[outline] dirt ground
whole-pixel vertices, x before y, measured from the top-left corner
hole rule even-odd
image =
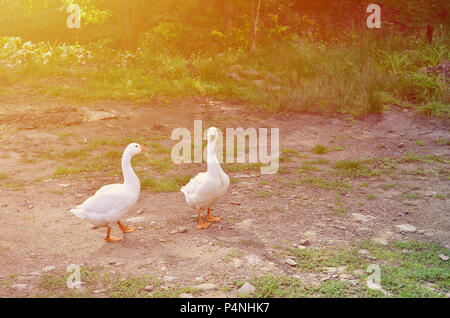
[[[364,238],[384,243],[394,239],[404,240],[409,238],[435,242],[450,249],[449,168],[449,121],[426,118],[394,108],[381,115],[370,115],[361,120],[346,116],[324,116],[305,114],[271,114],[235,101],[224,101],[207,98],[189,98],[171,102],[137,105],[127,102],[98,102],[87,105],[68,105],[58,100],[39,96],[24,96],[13,100],[4,98],[0,102],[0,171],[8,176],[0,188],[0,282],[13,277],[28,286],[21,291],[0,283],[0,296],[22,295],[35,296],[39,274],[31,275],[49,265],[62,272],[71,264],[82,264],[115,274],[151,275],[171,284],[191,286],[204,282],[226,287],[234,280],[246,281],[252,276],[268,272],[276,274],[296,274],[299,270],[287,264],[277,251],[278,246],[298,246],[301,242],[310,248],[320,246],[345,246]],[[203,119],[203,130],[212,125],[219,127],[280,127],[280,149],[294,149],[296,154],[286,151],[281,171],[274,175],[261,175],[258,170],[228,172],[233,181],[227,194],[214,207],[213,214],[224,218],[205,230],[196,230],[196,212],[187,205],[181,192],[155,193],[144,189],[136,206],[124,220],[124,224],[138,227],[134,233],[122,234],[117,226],[112,234],[124,238],[119,244],[104,242],[105,229],[93,229],[89,223],[72,215],[69,210],[82,202],[105,184],[120,182],[123,178],[99,171],[90,174],[55,177],[53,173],[60,163],[54,160],[29,160],[36,154],[49,149],[55,152],[75,148],[99,137],[116,138],[140,136],[146,139],[154,135],[164,136],[160,141],[169,147],[176,143],[170,140],[170,132],[176,127],[186,127],[192,132],[194,119]],[[386,168],[380,175],[351,178],[333,175],[333,162],[340,159],[383,158],[400,158],[408,153],[438,157],[442,160],[408,160],[397,162],[395,170]],[[290,182],[306,176],[338,179],[351,184],[351,190],[343,191]],[[172,169],[175,174],[197,173],[206,169],[205,164],[182,164]],[[330,160],[330,164],[319,165],[320,171],[297,171],[302,163],[320,158]],[[88,111],[113,111],[114,119],[85,121]],[[235,290],[213,287],[201,296],[222,297],[234,296]],[[335,150],[322,154],[313,154],[310,149],[319,143]],[[396,225],[409,224],[417,228],[411,232],[399,230]],[[320,277],[307,276],[305,280],[320,280]],[[174,233],[182,226],[187,231]],[[153,176],[159,173],[148,168]],[[448,140],[442,144],[436,140]]]

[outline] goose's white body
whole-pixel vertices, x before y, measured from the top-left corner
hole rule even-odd
[[[140,189],[140,183],[139,179],[131,167],[131,158],[135,155],[141,152],[141,147],[136,144],[130,144],[126,149],[122,158],[122,167],[124,178],[124,184],[112,184],[101,187],[94,195],[89,198],[82,204],[71,210],[77,217],[84,218],[97,227],[110,226],[115,223],[125,216],[138,200]]]
[[[209,209],[227,192],[230,182],[228,175],[222,169],[217,159],[215,151],[215,140],[212,142],[208,139],[208,148],[207,157],[208,165],[207,172],[200,173],[190,180],[188,184],[181,188],[181,193],[183,191],[187,204],[196,209]]]

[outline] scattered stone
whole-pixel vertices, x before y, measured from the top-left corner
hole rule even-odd
[[[324,269],[327,273],[332,274],[336,273],[338,272],[338,268],[334,267],[324,267]]]
[[[369,255],[370,253],[370,252],[364,249],[362,249],[357,252],[361,255]]]
[[[33,209],[34,206],[31,204],[28,206],[28,209]]]
[[[166,266],[163,266],[159,269],[162,271],[166,271],[167,267],[166,269]]]
[[[171,235],[177,234],[179,232],[176,230],[172,230],[168,233]]]
[[[26,284],[15,284],[11,286],[16,289],[23,290],[28,288],[28,285]]]
[[[316,235],[316,232],[312,231],[307,231],[303,233],[304,235],[310,238],[316,237],[317,233]]]
[[[366,232],[371,231],[371,229],[367,227],[358,227],[357,230],[361,232]]]
[[[257,70],[250,68],[251,69],[243,70],[240,73],[241,77],[242,76],[246,78],[257,78],[261,75],[260,74]]]
[[[46,266],[45,268],[44,266],[43,272],[47,273],[52,271],[55,270],[56,267],[54,266]]]
[[[240,295],[249,295],[253,294],[256,290],[256,288],[251,284],[247,282],[239,288],[237,292]]]
[[[365,215],[358,213],[352,213],[352,217],[357,221],[364,223],[368,222],[374,219],[374,217]]]
[[[396,225],[396,227],[399,231],[408,233],[412,233],[416,232],[416,227],[412,225],[408,224],[405,223],[405,224]]]
[[[211,283],[205,283],[201,284],[193,287],[196,289],[203,290],[203,291],[208,290],[212,290],[217,288],[217,286],[215,284]]]
[[[304,240],[300,240],[299,243],[300,245],[304,246],[308,246],[312,243],[307,239],[302,239]]]
[[[42,274],[42,272],[40,271],[34,271],[29,274],[31,276],[41,276]]]
[[[250,265],[259,264],[261,264],[263,262],[259,256],[252,254],[245,257],[245,258]]]
[[[397,147],[400,148],[404,148],[404,143],[401,143],[397,144]]]
[[[439,254],[439,258],[444,261],[448,261],[449,260],[449,256],[443,255],[444,254]]]
[[[117,118],[117,115],[115,111],[86,111],[86,116],[85,120],[88,121],[97,121],[102,120],[113,119]]]
[[[277,76],[271,73],[267,73],[263,75],[265,76],[264,77],[269,80],[276,83],[281,83],[281,79]]]
[[[436,195],[437,193],[433,191],[427,191],[423,194],[427,197],[432,197]]]
[[[242,71],[243,70],[243,66],[238,64],[234,65],[232,65],[229,67],[229,71],[234,73],[238,73]]]
[[[177,228],[178,233],[183,233],[187,232],[187,228],[182,226],[181,226]]]
[[[174,282],[178,277],[170,276],[164,276],[163,280],[168,283]]]
[[[418,230],[419,235],[420,234],[424,234],[425,232],[425,230],[421,229],[422,230]]]
[[[150,292],[154,290],[154,286],[150,285],[147,286],[143,289],[148,292]]]
[[[181,293],[179,296],[179,298],[194,298],[194,296],[192,294],[188,293]]]
[[[229,204],[236,205],[240,205],[240,203],[235,201],[230,201]]]
[[[262,87],[265,83],[265,80],[261,79],[256,79],[258,80],[253,80],[253,84],[258,87]]]
[[[238,82],[240,82],[244,80],[238,73],[226,73],[225,75],[230,78]]]
[[[66,188],[70,186],[72,184],[68,183],[63,183],[58,185],[61,187]]]
[[[200,277],[196,277],[195,281],[199,283],[203,283],[205,281],[203,277],[199,276]]]
[[[297,262],[296,262],[292,259],[291,258],[287,258],[285,261],[285,263],[289,265],[294,267],[297,266]]]
[[[138,210],[137,213],[138,215],[143,213],[145,211],[141,209],[142,210]]]

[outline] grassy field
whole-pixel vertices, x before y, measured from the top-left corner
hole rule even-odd
[[[72,101],[87,102],[100,99],[119,100],[129,100],[142,104],[157,100],[164,105],[173,97],[188,96],[211,96],[221,98],[237,98],[272,111],[301,111],[313,113],[347,113],[355,116],[370,113],[382,113],[385,108],[394,105],[413,109],[420,113],[449,118],[450,89],[444,77],[422,71],[450,58],[448,39],[444,34],[431,44],[394,34],[380,39],[368,32],[354,34],[350,42],[324,43],[293,36],[261,45],[255,53],[250,53],[241,49],[231,49],[219,54],[199,53],[187,56],[171,51],[153,50],[144,43],[136,53],[123,52],[93,44],[87,45],[59,45],[25,42],[19,38],[6,37],[0,38],[0,95],[12,95],[24,89]]]

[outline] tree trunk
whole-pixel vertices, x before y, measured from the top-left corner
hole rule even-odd
[[[143,0],[131,0],[125,1],[116,2],[115,9],[116,16],[121,30],[122,42],[123,47],[125,50],[136,51],[138,46],[138,41],[140,33],[142,29],[143,18],[144,10],[144,5]]]
[[[255,0],[254,5],[254,13],[253,30],[251,40],[251,46],[250,51],[253,52],[256,48],[257,34],[259,22],[259,18],[261,5],[261,0]]]

